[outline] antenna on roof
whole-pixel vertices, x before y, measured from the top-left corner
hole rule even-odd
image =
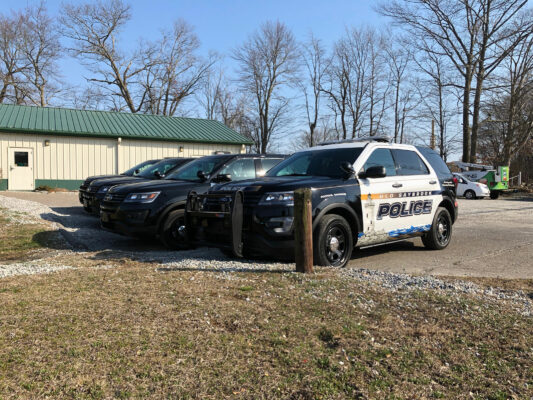
[[[319,144],[321,146],[335,144],[349,143],[368,142],[375,142],[390,143],[392,139],[388,136],[368,136],[366,137],[354,138],[350,139],[346,139],[338,140],[323,142]]]

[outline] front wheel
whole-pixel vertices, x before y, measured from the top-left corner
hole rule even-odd
[[[184,233],[184,227],[185,223],[184,210],[176,210],[169,213],[164,222],[160,234],[160,240],[169,249],[181,250],[189,248]]]
[[[323,266],[344,267],[350,260],[353,248],[353,239],[350,226],[344,218],[335,214],[331,214],[323,217],[319,222],[314,235],[314,264]]]
[[[476,199],[476,195],[474,191],[472,190],[467,190],[464,195],[466,199],[472,200],[470,199]]]
[[[452,232],[452,219],[447,209],[443,207],[438,207],[433,220],[430,230],[422,236],[422,241],[426,248],[434,250],[440,250],[446,248],[451,240]]]

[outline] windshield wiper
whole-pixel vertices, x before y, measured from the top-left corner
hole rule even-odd
[[[309,176],[311,175],[300,173],[290,173],[292,174],[288,174],[280,175],[281,176]]]

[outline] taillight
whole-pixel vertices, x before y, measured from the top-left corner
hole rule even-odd
[[[457,189],[458,183],[458,179],[457,177],[453,177],[453,181],[456,189]]]

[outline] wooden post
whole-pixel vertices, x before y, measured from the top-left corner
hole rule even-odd
[[[312,226],[311,188],[301,188],[294,191],[294,218],[295,240],[295,250],[296,272],[313,273],[313,249]]]

